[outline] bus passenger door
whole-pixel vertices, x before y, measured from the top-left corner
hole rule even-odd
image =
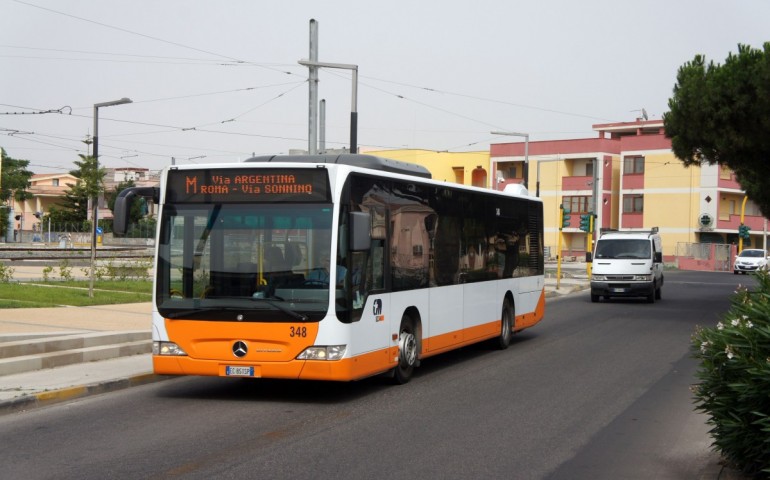
[[[394,321],[391,317],[390,304],[390,295],[384,295],[385,289],[385,240],[372,239],[371,250],[364,252],[357,252],[353,254],[353,267],[350,277],[352,286],[354,315],[360,315],[360,319],[352,323],[354,343],[355,343],[354,353],[358,354],[375,351],[384,351],[389,346],[390,330],[390,323]]]

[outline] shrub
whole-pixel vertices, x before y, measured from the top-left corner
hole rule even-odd
[[[8,283],[12,280],[15,269],[0,262],[0,282],[4,283]]]
[[[764,478],[770,477],[770,384],[770,277],[765,271],[756,274],[757,288],[752,291],[740,286],[731,300],[731,308],[722,320],[713,328],[698,328],[692,338],[692,349],[694,356],[700,363],[696,376],[699,381],[693,388],[697,410],[707,414],[714,447],[724,458],[747,474]]]
[[[70,281],[73,279],[72,272],[72,268],[70,265],[69,260],[65,259],[60,262],[59,267],[59,274],[62,280],[66,281]]]

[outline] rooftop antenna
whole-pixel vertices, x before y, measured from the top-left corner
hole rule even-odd
[[[641,117],[637,117],[636,120],[639,121],[643,120],[646,121],[649,119],[645,108],[640,109],[642,110],[633,110],[630,112],[639,112],[641,113]]]

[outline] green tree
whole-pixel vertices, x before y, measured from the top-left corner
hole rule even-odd
[[[71,174],[79,179],[78,183],[82,186],[84,193],[90,198],[96,197],[103,191],[104,185],[104,178],[107,172],[103,167],[99,167],[96,157],[79,154],[81,160],[74,162],[78,169],[70,171]]]
[[[78,168],[68,172],[78,179],[76,183],[68,187],[58,205],[51,208],[48,216],[53,224],[68,223],[75,223],[81,225],[85,223],[88,217],[88,209],[89,199],[97,196],[103,189],[103,180],[106,173],[105,169],[98,167],[95,157],[79,154],[80,160],[74,162]]]
[[[20,160],[14,159],[8,156],[4,149],[0,148],[1,165],[0,168],[0,201],[8,207],[12,204],[12,197],[19,201],[23,201],[28,198],[29,194],[28,190],[33,172],[26,170],[29,164],[29,160]],[[5,236],[8,226],[8,218],[7,210],[3,209],[0,212],[0,235]]]
[[[670,111],[664,114],[663,118],[666,134],[671,140],[674,154],[687,166],[718,163],[731,169],[748,196],[758,205],[765,216],[770,216],[770,114],[770,42],[766,42],[761,50],[739,44],[737,56],[731,53],[723,64],[706,63],[705,57],[697,55],[679,69],[672,97],[668,102]]]

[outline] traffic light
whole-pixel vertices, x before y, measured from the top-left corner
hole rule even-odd
[[[740,225],[738,229],[738,236],[741,238],[745,239],[749,239],[750,237],[750,227],[746,225]]]
[[[593,214],[589,213],[587,214],[582,214],[580,217],[580,227],[579,225],[580,230],[586,232],[590,233],[592,229],[590,228],[592,227],[591,222]]]
[[[561,228],[565,228],[570,226],[570,220],[571,216],[570,213],[571,213],[570,209],[566,208],[562,208],[562,215]]]

